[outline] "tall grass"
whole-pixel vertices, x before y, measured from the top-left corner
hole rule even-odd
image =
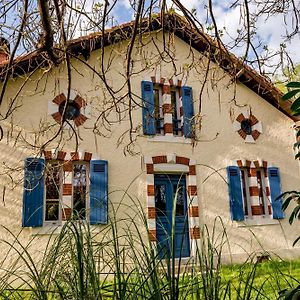
[[[299,285],[298,281],[287,272],[288,268],[277,261],[271,261],[259,265],[255,260],[255,256],[249,256],[248,261],[241,265],[223,266],[221,261],[223,246],[229,247],[225,227],[221,233],[216,230],[217,224],[223,222],[217,217],[211,231],[204,226],[199,244],[192,259],[184,262],[180,259],[172,259],[174,248],[173,237],[171,236],[171,252],[161,259],[148,237],[147,232],[147,219],[139,205],[126,207],[127,214],[123,218],[117,217],[117,211],[111,214],[116,217],[110,219],[109,225],[92,227],[86,221],[71,220],[63,225],[59,234],[49,236],[47,246],[39,253],[35,252],[40,242],[40,237],[34,237],[25,247],[20,241],[19,237],[10,232],[11,241],[1,241],[2,245],[9,246],[9,251],[1,263],[0,299],[9,299],[119,299],[195,299],[212,300],[233,299],[237,300],[256,299],[277,299],[279,290]],[[9,256],[14,258],[9,265],[7,261]],[[174,223],[171,234],[174,235]]]

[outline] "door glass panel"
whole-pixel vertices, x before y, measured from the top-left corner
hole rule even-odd
[[[176,216],[184,216],[184,200],[185,202],[184,191],[185,193],[184,187],[183,185],[175,184],[173,186],[174,196],[174,198],[176,194],[177,195],[176,202]]]
[[[155,200],[156,214],[159,216],[165,216],[166,214],[166,186],[161,184],[156,184],[155,187]]]

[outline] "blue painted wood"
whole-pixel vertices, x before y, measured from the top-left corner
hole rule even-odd
[[[280,181],[279,169],[275,167],[269,167],[268,170],[268,176],[270,188],[271,206],[272,204],[273,219],[282,219],[284,218],[284,214],[282,208],[282,199],[281,197],[277,199],[276,198],[282,194],[281,186]]]
[[[155,107],[154,104],[154,100],[153,83],[149,81],[142,81],[141,85],[142,91],[142,105],[143,125],[143,133],[146,135],[155,135],[156,133],[155,123],[154,112]]]
[[[164,186],[166,199],[166,206],[165,215],[159,214],[156,208],[156,233],[158,252],[161,258],[167,256],[176,258],[181,257],[189,257],[190,253],[189,232],[187,208],[186,187],[185,178],[173,175],[155,175],[155,179],[154,183],[156,188],[159,186]],[[172,226],[173,216],[172,212],[176,204],[175,195],[178,187],[182,187],[184,196],[183,207],[180,215],[175,215],[175,221],[173,231]]]
[[[108,162],[105,160],[91,160],[90,165],[90,225],[101,224],[107,224],[108,220]]]
[[[228,182],[229,194],[230,206],[231,216],[232,220],[239,221],[243,221],[244,219],[243,199],[242,190],[241,179],[240,170],[238,167],[234,166],[228,166],[227,169]]]
[[[183,116],[183,132],[185,137],[190,138],[192,137],[193,133],[194,119],[193,121],[194,113],[193,101],[192,92],[192,88],[187,86],[183,86],[182,89],[182,96]]]
[[[23,200],[22,223],[22,227],[41,227],[43,224],[43,214],[44,192],[44,169],[45,161],[41,158],[36,158],[30,157],[25,160],[24,175],[24,187]]]

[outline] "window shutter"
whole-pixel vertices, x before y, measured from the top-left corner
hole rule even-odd
[[[90,225],[101,224],[107,224],[108,220],[108,162],[104,160],[91,160],[90,165]]]
[[[154,98],[153,87],[153,83],[149,81],[142,81],[142,102],[143,110],[142,108],[143,118],[143,133],[146,135],[155,135],[156,131],[155,125],[154,110]]]
[[[268,170],[268,176],[270,188],[270,194],[272,207],[273,215],[273,219],[282,219],[284,218],[284,214],[282,208],[282,198],[280,198],[276,200],[277,197],[282,194],[280,181],[279,170],[278,168],[274,167],[269,167]]]
[[[25,159],[25,166],[23,203],[22,222],[22,227],[41,227],[43,224],[43,214],[44,192],[44,167],[45,163],[44,159],[32,158]]]
[[[183,132],[185,137],[190,138],[191,138],[193,134],[193,130],[194,120],[193,121],[194,114],[193,101],[192,92],[192,88],[187,86],[183,86],[182,89],[182,96],[183,116]]]
[[[228,183],[229,191],[230,207],[232,220],[239,221],[245,220],[244,219],[243,200],[241,183],[241,179],[240,170],[238,167],[234,166],[228,166],[227,169]]]

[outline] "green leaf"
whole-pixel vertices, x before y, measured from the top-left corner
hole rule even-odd
[[[298,97],[293,103],[291,106],[291,110],[294,111],[295,111],[299,110],[300,106],[300,97]]]
[[[296,95],[296,94],[300,92],[300,89],[296,89],[291,91],[290,91],[284,95],[283,94],[282,100],[287,100],[291,98]]]
[[[291,82],[287,84],[286,87],[289,88],[300,88],[300,82]]]
[[[300,115],[300,110],[296,110],[298,111],[293,111],[292,114],[293,116],[297,116]]]

